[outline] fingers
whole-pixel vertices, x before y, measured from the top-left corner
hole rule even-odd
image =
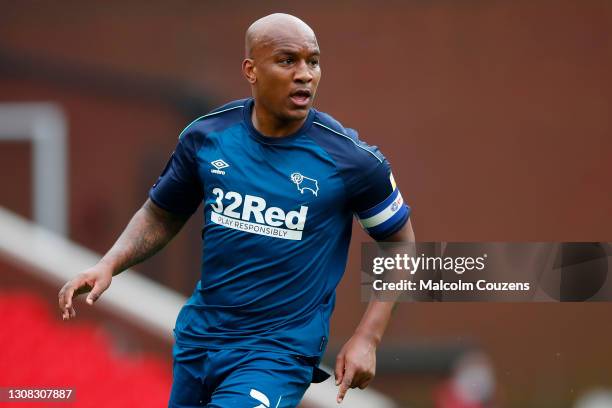
[[[335,370],[334,369],[335,379],[335,385],[338,386],[342,381],[344,370],[344,353],[340,352],[342,353],[339,353],[336,359]]]
[[[345,371],[343,375],[343,379],[340,385],[339,391],[337,397],[337,403],[341,403],[345,396],[348,390],[351,386],[353,381],[354,372],[354,368],[352,365],[348,365],[345,367]]]
[[[64,311],[62,316],[63,318],[63,320],[68,320],[71,318],[77,317],[76,316],[76,312],[74,308],[73,307],[69,307],[71,308],[68,308]]]
[[[91,291],[87,298],[87,303],[91,305],[97,300],[110,284],[104,279],[100,279],[94,275],[85,273],[78,275],[73,279],[65,284],[60,291],[58,295],[59,308],[62,314],[62,319],[67,320],[76,316],[76,312],[73,306],[73,298],[80,295]]]
[[[73,299],[75,289],[73,285],[69,285],[67,289],[66,290],[64,297],[65,305],[65,309],[73,308],[72,307],[72,297]]]
[[[64,292],[64,294],[60,302],[60,308],[62,308],[61,302],[63,304],[63,319],[66,320],[76,316],[75,310],[72,304],[72,299],[74,295],[74,288],[72,285],[68,284],[69,285]]]
[[[62,319],[66,320],[75,315],[74,309],[72,307],[72,298],[74,291],[73,281],[70,281],[63,286],[58,295],[58,304],[59,308],[62,313]]]
[[[93,288],[87,297],[86,301],[89,305],[93,305],[94,302],[97,301],[106,288],[99,282],[100,281],[96,282]]]

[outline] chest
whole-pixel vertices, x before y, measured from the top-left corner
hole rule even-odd
[[[206,217],[214,222],[236,223],[240,222],[251,223],[289,230],[303,230],[307,225],[320,224],[336,213],[345,212],[345,194],[344,185],[331,158],[315,144],[305,139],[286,144],[262,144],[240,134],[226,134],[222,137],[209,138],[198,154],[198,172],[204,187],[204,201]]]

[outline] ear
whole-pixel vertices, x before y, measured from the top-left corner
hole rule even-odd
[[[243,74],[249,83],[252,85],[256,82],[256,68],[254,63],[254,59],[247,58],[243,60],[242,67]]]

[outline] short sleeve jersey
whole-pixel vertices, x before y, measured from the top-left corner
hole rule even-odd
[[[410,212],[394,182],[389,164],[377,148],[361,141],[355,131],[344,127],[327,114],[311,109],[303,126],[294,134],[281,138],[266,137],[255,129],[251,120],[254,99],[245,99],[232,102],[194,121],[180,134],[178,144],[162,174],[149,193],[151,201],[171,213],[190,215],[203,203],[204,219],[201,276],[192,295],[178,316],[175,329],[176,342],[186,346],[199,346],[213,349],[234,348],[274,351],[319,358],[325,349],[329,330],[329,320],[335,303],[335,290],[345,270],[354,213],[366,232],[376,240],[382,240],[399,230],[407,222]]]

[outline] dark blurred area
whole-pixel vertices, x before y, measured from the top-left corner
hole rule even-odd
[[[364,1],[256,2],[228,1],[26,2],[0,1],[0,103],[54,102],[63,108],[68,124],[69,239],[104,254],[142,203],[171,154],[181,130],[195,118],[228,101],[249,96],[249,88],[241,73],[244,31],[253,20],[272,12],[287,12],[302,18],[315,30],[321,49],[323,74],[315,106],[360,132],[360,138],[379,146],[393,166],[395,179],[413,210],[412,221],[418,241],[610,241],[612,233],[612,121],[612,3],[605,1]],[[594,387],[612,388],[612,332],[610,303],[520,304],[403,303],[399,307],[379,351],[379,371],[372,385],[406,406],[430,407],[447,396],[445,388],[465,353],[475,353],[494,377],[487,407],[572,407],[578,397]],[[140,272],[188,296],[199,276],[201,207],[179,236],[165,250],[137,268]],[[27,142],[0,142],[0,160],[0,205],[26,217],[32,217],[31,154]],[[369,240],[355,223],[349,265],[340,286],[327,358],[331,359],[354,330],[366,305],[360,301],[359,243]]]

